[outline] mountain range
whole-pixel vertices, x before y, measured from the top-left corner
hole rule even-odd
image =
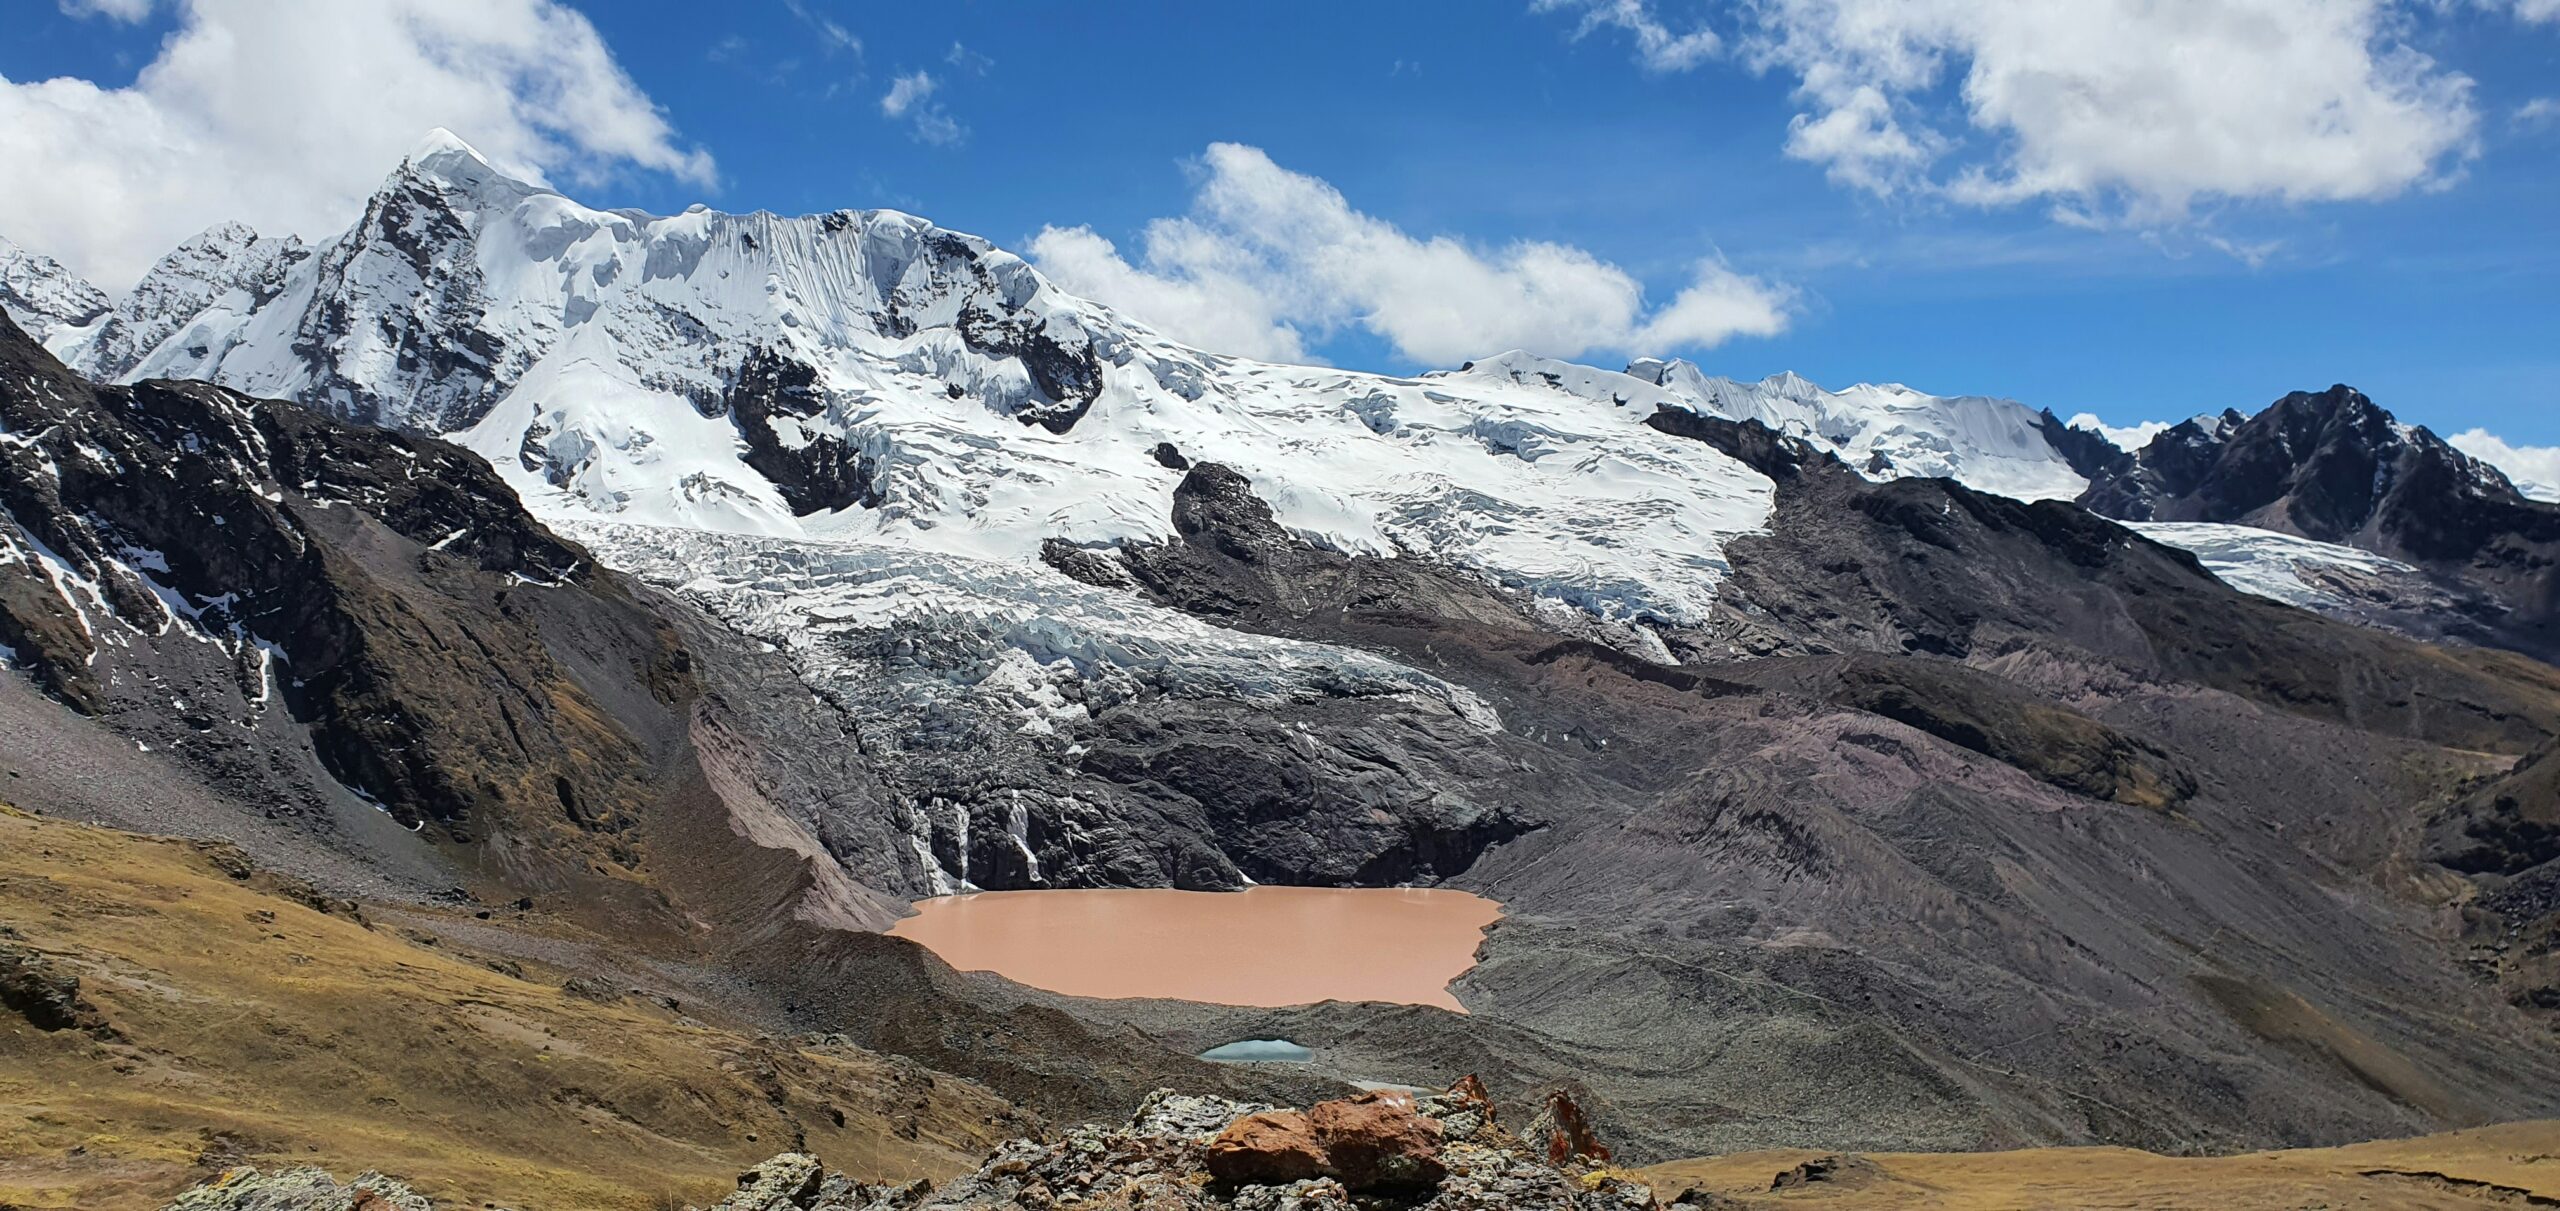
[[[226,841],[330,894],[399,905],[500,962],[566,963],[572,933],[641,985],[755,1031],[823,1034],[981,1084],[1028,1114],[1117,1118],[1155,1084],[1298,1101],[1361,1079],[1441,1086],[1474,1072],[1508,1105],[1563,1082],[1637,1159],[1780,1145],[1922,1149],[2103,1142],[2181,1151],[2308,1145],[2560,1113],[2560,758],[2560,508],[2343,386],[2180,423],[2133,451],[2012,401],[1777,377],[1745,384],[1658,359],[1611,371],[1513,352],[1410,378],[1257,362],[1185,347],[977,239],[898,212],[660,216],[585,208],[438,134],[392,174],[350,230],[321,244],[215,227],[114,299],[33,252],[0,244],[0,624],[10,801],[43,814]],[[1471,1012],[1337,1003],[1283,1010],[1062,998],[949,968],[883,929],[915,898],[971,889],[1255,884],[1458,886],[1506,906],[1457,992]],[[1325,1058],[1290,1073],[1202,1064],[1193,1052],[1242,1037],[1295,1039]]]

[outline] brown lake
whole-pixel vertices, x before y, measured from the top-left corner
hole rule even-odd
[[[958,969],[995,973],[1023,984],[1069,995],[1102,998],[1161,998],[1274,1008],[1332,999],[1432,1005],[1465,1012],[1446,985],[1471,967],[1484,930],[1501,915],[1497,903],[1467,893],[1434,889],[1353,889],[1259,886],[1235,893],[1132,889],[1000,891],[918,901],[918,915],[902,920],[889,932],[924,945]]]

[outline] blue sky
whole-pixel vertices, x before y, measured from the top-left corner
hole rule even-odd
[[[2105,71],[2070,59],[2072,39],[2034,30],[2040,62],[1955,0],[1922,0],[1953,14],[1896,48],[1937,58],[1937,74],[1883,83],[1898,127],[1931,148],[1917,163],[1866,144],[1827,157],[1791,143],[1791,123],[1856,109],[1861,68],[1889,76],[1894,63],[1801,27],[1755,27],[1736,6],[1584,0],[1482,4],[874,4],[835,0],[734,0],[727,4],[577,4],[630,87],[625,109],[654,110],[663,129],[526,156],[581,201],[665,211],[703,200],[725,210],[893,206],[1030,251],[1047,228],[1088,228],[1143,272],[1181,277],[1192,265],[1139,259],[1151,221],[1200,213],[1213,143],[1257,148],[1281,171],[1329,185],[1349,209],[1413,241],[1452,237],[1491,262],[1522,240],[1577,248],[1643,284],[1646,311],[1571,352],[1599,364],[1670,351],[1737,378],[1793,369],[1828,384],[1891,379],[1940,393],[1991,393],[2122,423],[2267,402],[2285,391],[2350,381],[2402,416],[2450,432],[2484,426],[2518,445],[2560,443],[2560,105],[2560,17],[2550,0],[2253,0],[2276,22],[2346,20],[2351,34],[2323,53],[2353,57],[2429,114],[2379,107],[2338,145],[2310,149],[2283,128],[2226,130],[2215,107],[2269,108],[2236,71],[2183,84],[2201,136],[2257,136],[2264,146],[2191,148],[2164,136],[2158,159],[2128,166],[2114,148],[2160,134],[2091,124],[2038,132],[2031,93],[2005,118],[1959,84]],[[172,36],[223,18],[222,2],[1,0],[0,76],[19,85],[68,76],[124,96]],[[1613,346],[1641,325],[1699,277],[1702,261],[1782,302],[1784,331],[1674,349]],[[1405,371],[1444,347],[1360,319],[1378,299],[1356,292],[1278,315],[1314,358]],[[1263,262],[1242,284],[1266,292],[1295,290],[1296,255],[1230,217],[1209,225]],[[528,130],[548,125],[536,69],[500,66],[491,77]],[[2098,29],[2087,44],[2138,61],[2178,31]],[[0,232],[81,265],[80,248],[48,248],[0,203]],[[398,155],[349,153],[336,173],[377,179]],[[476,99],[459,93],[454,128],[487,148]],[[883,99],[919,71],[933,83],[890,115]],[[2094,173],[2081,188],[2016,185],[2035,173]],[[1967,168],[2016,195],[1990,200],[1964,185]],[[2266,71],[2317,76],[2330,64],[2288,58]],[[325,226],[333,194],[290,223]],[[1186,325],[1094,290],[1183,336]],[[163,103],[227,107],[163,86]],[[2235,155],[2230,166],[2187,172],[2210,153]],[[2302,173],[2260,169],[2300,151]],[[2288,48],[2320,39],[2280,28]],[[414,105],[382,119],[416,126]]]

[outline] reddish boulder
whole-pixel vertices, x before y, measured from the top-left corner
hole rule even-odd
[[[1447,1171],[1440,1157],[1441,1134],[1439,1124],[1421,1115],[1408,1095],[1371,1093],[1352,1098],[1318,1103],[1306,1112],[1327,1152],[1328,1172],[1353,1191],[1426,1188],[1436,1186]]]
[[[1207,1147],[1206,1164],[1218,1180],[1241,1184],[1280,1184],[1320,1177],[1333,1177],[1352,1191],[1419,1189],[1436,1186],[1447,1171],[1440,1157],[1439,1125],[1419,1114],[1408,1096],[1372,1093],[1317,1104],[1304,1111],[1276,1111],[1246,1115],[1235,1120]]]
[[[1549,1094],[1544,1110],[1532,1121],[1526,1137],[1529,1143],[1542,1147],[1549,1164],[1564,1168],[1576,1162],[1605,1163],[1611,1159],[1611,1152],[1598,1138],[1581,1108],[1561,1089]]]
[[[1282,1184],[1323,1176],[1327,1156],[1305,1111],[1279,1110],[1245,1115],[1236,1119],[1207,1145],[1206,1166],[1218,1180],[1246,1184]]]

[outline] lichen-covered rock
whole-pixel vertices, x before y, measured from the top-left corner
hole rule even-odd
[[[1008,1140],[973,1173],[942,1184],[867,1185],[826,1169],[815,1156],[784,1152],[740,1174],[736,1191],[709,1211],[1265,1211],[1653,1211],[1657,1204],[1649,1187],[1582,1160],[1562,1168],[1496,1124],[1484,1085],[1468,1077],[1443,1094],[1372,1093],[1295,1110],[1159,1090],[1147,1097],[1125,1127],[1077,1126],[1050,1140]],[[243,1167],[189,1191],[163,1211],[434,1211],[428,1202],[401,1184],[371,1172],[342,1187],[316,1168],[269,1175]],[[1250,1171],[1233,1168],[1248,1154],[1270,1164]]]
[[[816,1158],[803,1153],[783,1153],[739,1174],[737,1191],[714,1207],[713,1211],[802,1211],[813,1206],[827,1175]]]
[[[1540,1114],[1532,1120],[1526,1138],[1542,1149],[1548,1164],[1564,1167],[1581,1163],[1604,1164],[1611,1159],[1611,1151],[1599,1141],[1582,1109],[1565,1091],[1559,1090],[1550,1093]]]
[[[296,1168],[268,1175],[252,1167],[235,1168],[179,1194],[163,1211],[433,1211],[431,1203],[404,1184],[375,1172],[365,1172],[342,1186],[327,1172],[314,1168]]]

